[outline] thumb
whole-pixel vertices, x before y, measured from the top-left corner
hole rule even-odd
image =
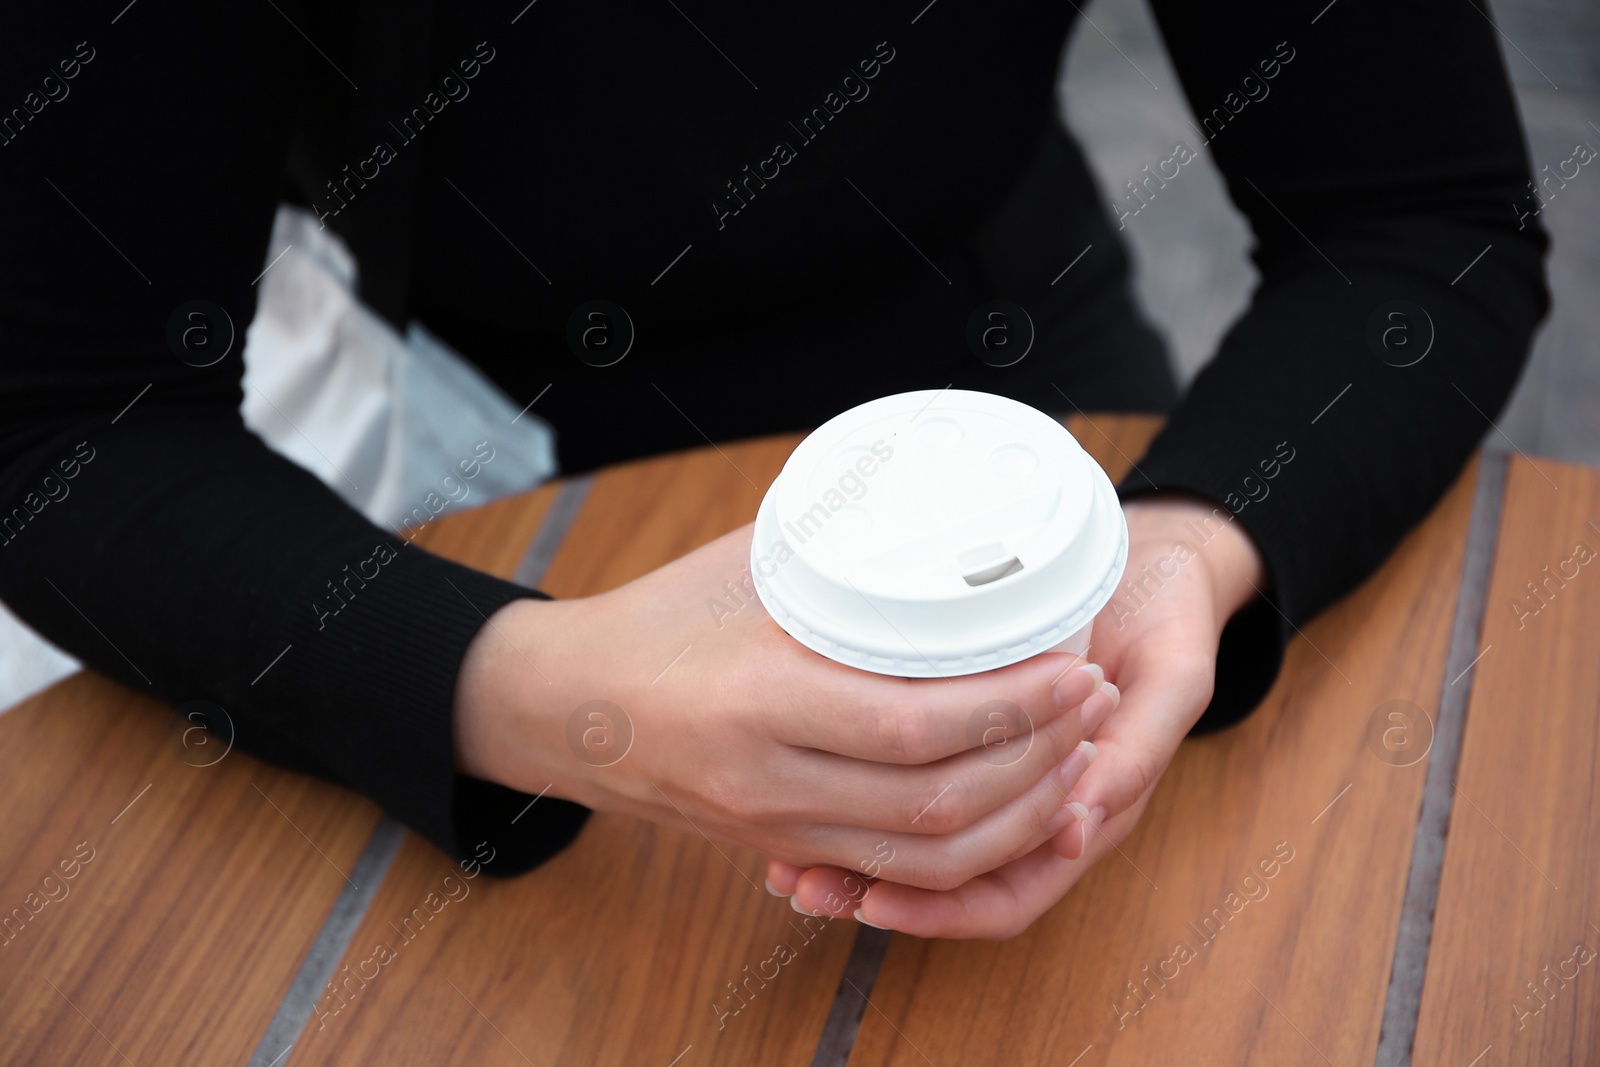
[[[1094,739],[1099,755],[1065,800],[1080,803],[1091,813],[1103,808],[1103,817],[1070,825],[1051,839],[1052,848],[1066,860],[1081,856],[1090,821],[1103,823],[1136,804],[1157,782],[1170,763],[1182,739],[1210,701],[1214,679],[1214,656],[1206,655],[1176,656],[1166,649],[1160,659],[1124,673],[1123,699],[1117,713],[1107,720]]]

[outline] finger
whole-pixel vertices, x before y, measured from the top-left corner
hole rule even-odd
[[[1086,738],[1092,739],[1107,719],[1120,705],[1121,696],[1119,688],[1108,680],[1083,703],[1080,710],[1082,730]]]
[[[1116,715],[1109,718],[1096,736],[1099,757],[1068,797],[1091,810],[1102,806],[1111,816],[1132,806],[1154,786],[1164,772],[1193,721],[1211,697],[1213,662],[1209,657],[1197,655],[1191,658],[1172,656],[1130,664],[1132,677],[1126,679],[1125,695]]]
[[[1028,837],[1006,857],[1005,863],[1018,859],[1042,845],[1059,841],[1064,842],[1071,839],[1077,828],[1081,827],[1084,820],[1091,817],[1091,812],[1080,802],[1070,800],[1043,822],[1038,831]],[[1077,853],[1065,851],[1063,847],[1058,847],[1057,852],[1065,858],[1076,858]],[[1104,809],[1098,808],[1094,810],[1103,816]]]
[[[906,679],[881,676],[836,664],[808,651],[787,662],[802,665],[780,679],[761,677],[753,687],[776,693],[776,736],[788,743],[874,762],[906,765],[930,763],[970,749],[997,745],[1009,738],[1023,736],[1082,704],[1104,682],[1104,670],[1067,653],[1043,653],[1003,669],[943,679]]]
[[[1086,809],[1065,799],[1097,756],[1094,742],[1081,741],[1040,781],[1023,782],[1028,791],[980,819],[964,819],[950,833],[922,833],[913,838],[903,832],[863,833],[861,808],[849,808],[849,824],[814,825],[787,849],[787,856],[808,865],[828,864],[934,888],[952,885],[1030,852],[1085,816]],[[912,833],[949,820],[950,791],[935,794],[910,819]],[[767,869],[779,894],[792,893],[799,866],[774,860]],[[1115,687],[1107,685],[1111,693],[1098,697],[1105,709],[1090,715],[1099,722],[1115,707]],[[903,858],[894,872],[885,873],[885,853]],[[1050,734],[1067,725],[1058,721],[1042,730],[1043,744],[1051,744]],[[774,790],[769,795],[798,795],[806,790]],[[786,821],[803,822],[803,816],[785,816]]]
[[[1019,934],[1063,894],[1089,861],[1066,861],[1047,849],[1039,849],[998,871],[975,878],[949,891],[934,891],[881,880],[862,893],[852,894],[848,872],[832,868],[815,868],[802,875],[791,902],[795,910],[810,914],[849,917],[865,924],[924,937],[1008,939]]]
[[[862,902],[869,893],[874,882],[855,872],[830,865],[802,868],[790,901],[791,907],[798,913],[829,918],[854,918]]]
[[[1056,776],[1048,776],[1020,797],[955,834],[939,836],[887,833],[878,838],[853,827],[812,827],[800,852],[788,854],[809,866],[830,866],[934,890],[948,890],[1008,862],[1026,843],[1041,844],[1082,816],[1080,810],[1061,806],[1066,790]],[[1094,746],[1084,742],[1061,766],[1067,780],[1080,776],[1094,758]]]
[[[848,873],[830,868],[812,869],[801,876],[791,902],[797,911],[815,913],[827,903],[850,902],[844,913],[864,923],[921,937],[1007,939],[1019,935],[1060,900],[1086,871],[1112,850],[1113,843],[1128,835],[1143,808],[1138,806],[1112,818],[1095,832],[1089,852],[1073,860],[1064,859],[1046,846],[948,891],[933,891],[885,880],[874,882],[865,894],[852,901],[844,883]]]
[[[1066,859],[1078,859],[1093,841],[1093,836],[1104,823],[1107,815],[1105,807],[1097,806],[1091,811],[1086,813],[1083,819],[1052,836],[1050,843],[1054,851]]]
[[[768,858],[765,885],[767,891],[775,896],[785,897],[793,894],[800,876],[805,872],[806,868],[777,859]]]
[[[1158,783],[1158,779],[1151,782],[1147,789],[1127,808],[1120,812],[1110,812],[1102,805],[1096,805],[1082,824],[1069,826],[1054,836],[1050,842],[1051,849],[1064,858],[1075,859],[1086,853],[1097,844],[1096,837],[1105,837],[1107,825],[1119,825],[1131,815],[1135,821],[1147,805]]]
[[[1102,721],[1114,698],[1099,691],[1078,711],[1072,712],[1023,737],[985,746],[928,765],[907,767],[874,763],[815,751],[798,752],[792,771],[801,782],[827,784],[827,788],[772,789],[766,793],[765,821],[855,826],[904,833],[942,835],[957,833],[1025,792],[1054,771],[1063,802],[1088,764],[1065,766],[1083,738],[1082,713]]]
[[[1064,842],[1070,840],[1091,813],[1080,801],[1064,801],[1060,807],[1041,821],[1034,832],[1024,839],[1006,858],[1004,862],[1010,862],[1020,858],[1047,842]],[[1086,773],[1099,754],[1093,742],[1086,740],[1079,745],[1079,753],[1084,757],[1073,769],[1080,767]],[[1076,852],[1068,852],[1058,846],[1057,852],[1065,858],[1076,858]],[[1073,786],[1067,784],[1064,795],[1071,793]],[[1103,819],[1104,808],[1094,809]],[[1068,772],[1063,771],[1062,779],[1066,778]]]

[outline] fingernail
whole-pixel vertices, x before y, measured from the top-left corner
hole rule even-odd
[[[1090,680],[1089,696],[1092,696],[1103,682],[1104,676],[1103,670],[1099,665],[1091,663],[1073,669],[1066,673],[1083,672]],[[1081,703],[1084,698],[1071,699],[1068,695],[1065,683],[1058,681],[1053,690],[1053,698],[1058,711],[1064,712]]]
[[[864,918],[860,909],[854,911],[853,915],[856,921],[868,926],[882,930],[886,930],[890,928],[868,921]]]
[[[1069,793],[1077,784],[1080,778],[1097,756],[1097,751],[1094,745],[1087,741],[1082,741],[1057,768],[1057,781],[1063,793]]]
[[[1110,717],[1110,702],[1097,691],[1078,708],[1078,720],[1083,722],[1083,733],[1092,734]]]
[[[1083,731],[1087,734],[1093,734],[1099,729],[1120,704],[1120,692],[1114,684],[1106,682],[1097,691],[1084,701],[1080,713]]]
[[[1087,810],[1082,803],[1074,801],[1069,803],[1058,809],[1046,823],[1045,832],[1052,835],[1062,830],[1087,816]]]
[[[798,899],[797,895],[790,895],[788,899],[793,910],[802,915],[810,915],[813,914],[802,907]]]
[[[769,878],[765,878],[764,883],[766,891],[770,894],[776,897],[790,897],[792,894],[783,893],[776,889]]]
[[[1102,806],[1096,806],[1087,816],[1084,821],[1083,840],[1083,848],[1087,850],[1091,837],[1091,833],[1098,830],[1106,815],[1106,809]]]

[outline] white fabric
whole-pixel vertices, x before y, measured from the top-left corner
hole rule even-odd
[[[456,498],[444,511],[475,505],[537,486],[557,473],[553,430],[540,418],[508,398],[474,368],[414,321],[403,338],[354,296],[356,265],[346,245],[307,211],[280,204],[266,257],[258,311],[245,336],[243,421],[274,449],[314,473],[373,522],[393,529],[428,500]],[[0,709],[8,708],[77,669],[81,664],[40,637],[0,603]],[[475,458],[474,445],[487,440],[495,452],[468,482],[456,464]]]
[[[513,403],[473,368],[414,321],[403,339],[352,295],[355,265],[346,247],[310,213],[284,204],[279,210],[268,256],[291,247],[263,278],[265,307],[249,329],[243,410],[245,422],[277,450],[312,471],[376,523],[392,527],[419,505],[479,442],[488,439],[496,454],[471,482],[466,503],[475,504],[538,485],[556,473],[553,432],[532,412],[518,416],[523,403]]]

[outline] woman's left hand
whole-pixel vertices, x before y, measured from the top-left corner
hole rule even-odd
[[[1121,691],[1121,704],[1093,737],[1097,758],[1062,803],[1079,805],[1081,818],[1045,841],[1043,837],[1001,866],[949,890],[933,891],[894,882],[893,859],[879,856],[865,873],[830,867],[803,868],[775,859],[768,863],[768,886],[806,913],[853,917],[870,924],[925,937],[1006,939],[1022,932],[1068,891],[1085,872],[1131,832],[1180,743],[1211,700],[1219,636],[1227,620],[1265,585],[1265,570],[1258,548],[1223,508],[1187,495],[1154,495],[1127,502],[1125,508],[1130,534],[1129,561],[1119,593],[1096,617],[1089,656]]]

